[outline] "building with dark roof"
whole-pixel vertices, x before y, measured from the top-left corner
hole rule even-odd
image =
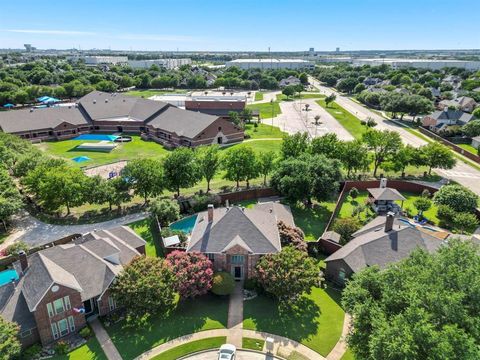
[[[422,126],[427,127],[433,131],[437,131],[441,128],[445,126],[459,125],[462,126],[474,119],[473,115],[460,110],[456,110],[445,108],[444,110],[440,110],[426,116],[422,120]]]
[[[187,252],[200,252],[206,254],[213,263],[215,271],[224,271],[231,272],[235,279],[244,279],[252,276],[256,264],[260,257],[266,254],[281,252],[281,245],[277,222],[282,221],[290,226],[294,226],[293,219],[289,208],[284,205],[270,202],[258,205],[251,209],[234,206],[214,209],[213,205],[209,205],[208,210],[198,214],[187,248]]]
[[[191,147],[209,144],[230,144],[243,141],[244,135],[243,130],[226,119],[218,116],[180,109],[168,103],[140,98],[116,93],[109,93],[94,91],[79,99],[76,104],[69,106],[52,107],[40,109],[13,110],[0,113],[0,130],[36,142],[48,140],[60,140],[75,137],[80,134],[93,132],[114,133],[121,132],[141,134],[144,140],[153,140],[168,147],[187,146]]]
[[[45,345],[77,331],[85,326],[87,317],[98,315],[105,315],[116,309],[116,303],[109,293],[109,287],[119,273],[134,257],[145,254],[145,241],[128,228],[121,226],[116,228],[91,232],[67,244],[50,247],[30,255],[21,254],[19,261],[14,264],[14,268],[20,276],[19,280],[0,287],[0,314],[5,320],[16,322],[20,327],[20,339],[23,345],[27,346],[39,341]]]

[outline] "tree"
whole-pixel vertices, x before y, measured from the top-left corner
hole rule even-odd
[[[7,224],[9,220],[14,214],[18,213],[23,206],[22,199],[20,194],[17,189],[17,188],[6,170],[0,168],[0,223],[1,221],[6,233],[7,229]]]
[[[336,134],[334,133],[328,133],[324,135],[313,139],[310,145],[310,150],[312,154],[322,154],[329,158],[333,158],[337,159],[340,157],[341,143]]]
[[[0,315],[0,360],[10,360],[17,359],[20,354],[21,350],[21,345],[19,339],[19,332],[20,328],[17,324],[13,322],[9,322],[5,320]]]
[[[336,95],[333,93],[331,94],[325,98],[325,103],[327,108],[328,108],[330,103],[334,102],[336,99]]]
[[[461,213],[456,213],[453,217],[453,224],[456,229],[462,234],[466,232],[471,233],[478,227],[479,221],[476,215],[472,213],[460,212]]]
[[[164,227],[168,226],[171,223],[179,219],[180,213],[180,208],[178,202],[168,199],[163,199],[155,198],[150,204],[150,210],[151,214],[157,218],[161,226]]]
[[[137,194],[143,197],[144,201],[146,205],[149,197],[158,196],[163,192],[164,186],[163,168],[161,163],[158,160],[147,158],[131,160],[125,167],[122,172],[122,177]]]
[[[146,321],[151,315],[167,313],[173,309],[175,305],[175,295],[176,277],[169,265],[163,259],[152,257],[139,256],[133,259],[116,278],[110,288],[110,292],[116,302],[126,309],[128,316],[127,320],[134,323]]]
[[[282,94],[289,98],[294,95],[296,91],[295,92],[295,87],[292,85],[288,85],[282,90]]]
[[[445,205],[457,212],[474,212],[477,206],[478,196],[474,193],[468,189],[460,185],[453,184],[451,185],[445,185],[440,188],[435,194],[433,199],[435,204],[440,205]]]
[[[277,224],[278,229],[281,243],[282,246],[292,245],[295,249],[307,252],[308,248],[307,244],[304,239],[304,235],[303,231],[299,228],[290,226],[280,220]]]
[[[164,161],[164,177],[167,188],[172,191],[176,191],[177,196],[180,196],[180,188],[189,188],[198,183],[201,178],[201,174],[199,165],[196,154],[192,149],[181,147],[169,153]]]
[[[467,123],[467,124],[462,127],[462,130],[465,135],[469,137],[475,137],[480,135],[480,120],[474,120]],[[480,110],[480,108],[479,108],[474,111]],[[479,116],[477,117],[480,117],[480,113],[478,114]]]
[[[234,124],[242,128],[243,128],[243,123],[238,112],[234,111],[229,111],[228,114],[229,120]]]
[[[235,181],[238,189],[240,181],[246,181],[248,189],[249,187],[249,180],[256,178],[259,174],[259,168],[257,159],[255,153],[251,147],[245,146],[239,146],[228,150],[223,159],[223,166],[226,171],[224,178],[231,181]]]
[[[476,108],[472,113],[473,114],[475,118],[480,119],[480,107]]]
[[[362,227],[358,219],[354,217],[350,218],[342,218],[336,219],[333,225],[333,231],[337,232],[341,237],[341,244],[346,244],[352,239],[352,235]]]
[[[432,168],[448,169],[452,169],[456,164],[456,160],[452,152],[449,148],[444,145],[437,142],[432,142],[421,147],[420,150],[423,157],[424,162],[429,168],[428,174],[430,175]]]
[[[416,199],[415,198],[414,205],[415,207],[418,211],[418,215],[421,217],[423,217],[423,213],[431,208],[432,203],[431,200],[425,197],[420,197]]]
[[[108,92],[112,92],[116,91],[118,86],[112,81],[104,80],[103,80],[95,84],[95,88],[100,91]]]
[[[176,277],[176,282],[175,287],[182,298],[192,298],[206,294],[211,289],[213,276],[212,263],[203,253],[195,252],[174,251],[167,256],[166,260]]]
[[[209,146],[204,146],[200,147],[197,151],[197,156],[199,168],[200,173],[207,183],[207,194],[210,190],[210,183],[220,168],[221,163],[220,150],[219,145],[211,145]]]
[[[342,303],[346,312],[352,315],[352,325],[347,341],[349,346],[357,360],[368,360],[372,359],[393,360],[422,359],[428,360],[445,359],[458,359],[471,360],[480,358],[479,341],[480,305],[476,299],[480,296],[480,263],[479,248],[469,241],[450,240],[448,245],[440,247],[437,253],[430,254],[418,249],[405,260],[381,270],[376,266],[368,267],[353,275],[342,295]]]
[[[370,129],[363,135],[362,140],[367,146],[369,150],[373,152],[374,168],[373,176],[376,177],[378,168],[381,164],[394,156],[399,150],[402,145],[402,142],[400,136],[397,132],[385,130],[383,131],[372,129]]]
[[[299,156],[304,153],[309,149],[309,142],[308,133],[304,132],[298,132],[292,135],[285,135],[281,144],[281,150],[282,158],[286,159],[290,157],[294,158]]]
[[[233,293],[235,286],[235,282],[233,277],[230,273],[226,272],[216,272],[213,276],[211,291],[215,294],[220,296],[229,295]]]
[[[308,75],[305,73],[301,73],[299,76],[299,78],[300,82],[304,85],[307,85],[308,83]]]
[[[434,107],[431,100],[419,95],[410,95],[407,99],[407,103],[408,113],[413,116],[413,121],[417,115],[427,114],[433,111]]]
[[[276,153],[272,151],[264,151],[266,152],[261,152],[259,156],[258,155],[258,160],[259,174],[264,176],[264,186],[266,186],[266,184],[267,176],[273,171],[275,163],[276,155]]]
[[[280,253],[267,254],[260,259],[257,264],[255,270],[255,277],[264,290],[275,297],[281,302],[286,303],[294,303],[302,294],[311,292],[311,288],[315,286],[320,286],[322,279],[322,274],[312,258],[308,256],[307,252],[297,250],[291,246],[285,246]]]
[[[352,172],[363,171],[367,170],[370,162],[369,159],[368,150],[363,142],[357,140],[353,140],[340,143],[339,158],[344,167],[347,171],[347,175],[349,178]]]
[[[337,82],[336,87],[339,91],[347,93],[352,93],[354,89],[358,83],[358,80],[354,78],[346,78],[338,81],[338,84]]]

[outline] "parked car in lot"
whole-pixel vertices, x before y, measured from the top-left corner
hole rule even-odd
[[[236,348],[234,345],[229,344],[225,344],[221,346],[218,353],[218,360],[235,360]]]

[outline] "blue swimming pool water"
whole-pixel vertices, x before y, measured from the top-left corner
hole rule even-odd
[[[6,285],[12,281],[12,279],[17,280],[19,279],[18,275],[16,271],[12,269],[8,269],[0,272],[0,286]]]
[[[169,225],[170,229],[174,230],[178,230],[183,232],[187,234],[190,234],[194,228],[197,217],[197,215],[191,215],[193,216],[186,217],[182,219],[171,224]]]
[[[74,140],[89,140],[108,141],[113,141],[119,137],[114,135],[100,134],[82,134],[73,139]]]

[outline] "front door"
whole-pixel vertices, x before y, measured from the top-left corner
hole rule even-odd
[[[242,279],[243,275],[242,277],[242,267],[240,266],[234,266],[234,277],[237,281],[238,280]]]

